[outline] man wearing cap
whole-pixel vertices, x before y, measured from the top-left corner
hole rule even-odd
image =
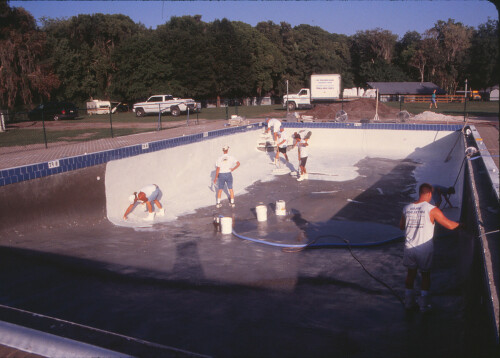
[[[227,185],[230,195],[230,203],[233,208],[235,206],[234,202],[233,179],[232,172],[240,166],[240,162],[238,161],[232,156],[228,154],[229,146],[225,146],[221,149],[223,150],[223,155],[219,157],[216,163],[216,171],[214,180],[214,184],[218,183],[218,187],[216,207],[219,208],[221,207],[221,196],[224,185]]]
[[[312,134],[312,132],[308,130],[304,129],[303,129],[299,131],[294,133],[293,137],[295,138],[296,135],[299,135],[301,139],[305,141],[306,142],[309,140]],[[296,144],[295,141],[292,150],[295,146]]]
[[[146,220],[151,221],[155,218],[155,212],[153,211],[152,202],[158,207],[158,216],[164,216],[164,210],[162,206],[158,200],[160,193],[159,187],[155,184],[150,184],[140,189],[139,193],[135,192],[129,196],[129,200],[130,204],[123,217],[126,221],[129,213],[134,209],[137,204],[141,203],[146,205],[148,210],[149,214]]]

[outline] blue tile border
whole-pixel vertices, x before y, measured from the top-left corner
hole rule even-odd
[[[21,182],[101,164],[111,161],[139,155],[210,139],[258,129],[262,127],[262,123],[254,123],[244,126],[232,127],[196,134],[173,138],[104,151],[71,157],[19,167],[0,170],[0,187]],[[391,123],[346,123],[314,122],[309,123],[285,122],[282,124],[286,128],[316,128],[349,129],[392,130],[440,131],[455,131],[462,130],[463,124],[446,125],[442,124],[413,124]]]

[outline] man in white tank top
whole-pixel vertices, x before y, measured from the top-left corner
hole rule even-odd
[[[415,202],[408,205],[403,209],[403,214],[400,221],[400,228],[405,231],[405,244],[403,260],[403,265],[407,267],[408,271],[405,283],[406,288],[405,295],[405,308],[410,309],[416,306],[413,289],[417,271],[420,271],[422,275],[420,308],[422,312],[427,311],[430,307],[428,300],[429,291],[431,282],[430,275],[433,253],[433,239],[435,223],[436,221],[445,228],[452,230],[457,228],[460,224],[446,218],[440,209],[429,203],[432,198],[433,187],[429,184],[425,183],[419,187],[419,199]]]

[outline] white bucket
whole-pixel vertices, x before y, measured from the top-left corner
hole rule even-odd
[[[256,205],[257,220],[260,221],[267,221],[267,207],[264,205],[258,205],[257,207]]]
[[[231,234],[232,232],[232,218],[230,217],[223,217],[220,219],[221,225],[221,230],[222,234]]]
[[[279,200],[277,201],[276,202],[276,208],[275,212],[277,216],[282,216],[286,215],[286,205],[284,200]]]

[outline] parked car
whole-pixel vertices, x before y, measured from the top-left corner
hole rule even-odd
[[[201,103],[197,102],[190,98],[186,99],[177,98],[170,95],[155,95],[148,98],[148,100],[144,102],[135,103],[132,109],[136,114],[137,117],[142,117],[149,114],[164,113],[169,113],[173,116],[178,116],[182,113],[189,111],[192,113],[201,111]]]
[[[42,111],[44,120],[54,120],[56,121],[62,119],[76,119],[78,115],[78,108],[73,103],[65,102],[46,102],[48,103],[41,104],[27,114],[30,120],[42,120]]]

